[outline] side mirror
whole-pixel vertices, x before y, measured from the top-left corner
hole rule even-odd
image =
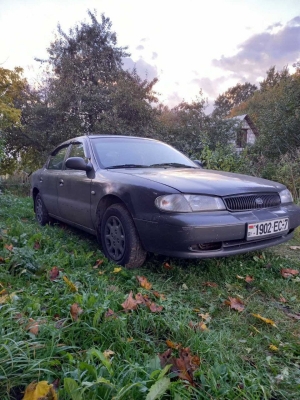
[[[198,160],[192,160],[193,162],[201,168],[204,168],[204,166],[202,162]]]
[[[84,159],[80,157],[71,157],[67,159],[65,164],[67,168],[77,170],[82,170],[87,172],[92,170],[93,167],[92,166],[89,162],[87,164]]]

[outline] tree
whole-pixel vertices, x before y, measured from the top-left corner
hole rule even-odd
[[[7,69],[0,67],[0,131],[12,126],[20,123],[21,109],[17,108],[15,104],[25,86],[26,82],[21,76],[23,71],[21,68],[17,67],[12,70]]]
[[[118,47],[116,34],[111,31],[112,22],[102,14],[100,23],[98,22],[95,12],[88,11],[91,23],[82,22],[66,34],[58,26],[58,35],[48,49],[49,57],[45,62],[49,65],[54,75],[50,81],[49,90],[49,99],[53,107],[60,111],[64,126],[64,131],[71,131],[66,136],[87,132],[106,133],[110,132],[117,133],[136,133],[138,124],[143,126],[151,120],[150,103],[156,99],[152,89],[157,80],[151,82],[141,81],[136,72],[130,73],[122,69],[122,58],[128,56],[126,48]]]
[[[278,159],[282,155],[288,153],[293,154],[300,146],[300,71],[299,67],[294,74],[290,74],[285,67],[282,71],[276,72],[273,67],[267,72],[267,77],[263,82],[260,90],[256,91],[250,99],[233,110],[234,115],[248,113],[258,128],[259,136],[255,146],[257,152],[272,160]]]
[[[238,83],[238,84],[230,88],[222,94],[217,97],[214,104],[215,108],[213,112],[213,116],[217,117],[224,118],[230,115],[230,111],[235,107],[244,102],[253,95],[257,88],[256,86],[248,82],[242,84]]]

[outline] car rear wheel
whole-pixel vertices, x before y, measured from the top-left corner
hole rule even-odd
[[[48,214],[47,208],[45,206],[41,196],[38,194],[35,199],[35,210],[36,218],[40,225],[44,226],[45,225],[50,222],[50,218]]]
[[[146,256],[146,252],[142,246],[132,218],[125,206],[121,204],[114,204],[105,211],[101,224],[101,240],[104,254],[107,258],[120,265],[123,265],[127,268],[138,268],[144,263]]]

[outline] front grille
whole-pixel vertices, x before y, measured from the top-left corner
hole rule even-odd
[[[269,193],[267,194],[258,194],[240,195],[224,197],[223,199],[225,203],[227,209],[231,211],[242,211],[267,208],[275,207],[280,205],[280,197],[278,193]]]

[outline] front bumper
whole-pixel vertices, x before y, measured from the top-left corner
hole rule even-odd
[[[195,213],[162,213],[158,214],[154,221],[148,221],[135,219],[136,226],[140,236],[143,246],[147,251],[159,254],[184,258],[206,258],[219,257],[233,255],[261,249],[282,243],[290,239],[293,235],[293,230],[300,225],[300,207],[292,204],[283,207],[268,209],[240,212],[233,212],[223,211]],[[289,217],[289,230],[283,234],[275,234],[258,238],[254,240],[246,240],[247,224],[251,224],[276,219],[286,218]]]

